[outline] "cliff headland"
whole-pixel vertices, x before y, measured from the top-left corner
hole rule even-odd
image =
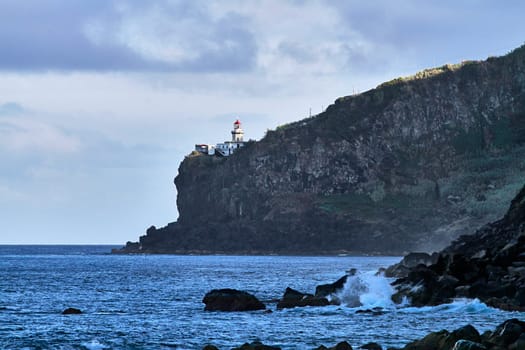
[[[428,69],[409,77],[392,80],[364,93],[339,98],[321,114],[270,130],[261,141],[248,143],[229,157],[212,156],[193,151],[180,165],[176,181],[179,219],[163,228],[150,227],[137,243],[130,242],[116,253],[239,254],[400,254],[409,251],[434,251],[444,247],[460,235],[473,232],[484,224],[503,216],[511,200],[522,186],[525,169],[525,45],[504,56]]]

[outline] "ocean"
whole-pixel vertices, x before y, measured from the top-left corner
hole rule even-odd
[[[213,344],[222,349],[230,349],[246,342],[258,341],[286,349],[312,349],[320,345],[332,346],[345,339],[355,348],[372,341],[380,343],[385,349],[390,346],[401,346],[430,332],[443,329],[452,330],[471,323],[481,332],[491,329],[505,320],[514,317],[525,319],[525,313],[509,312],[493,309],[476,300],[456,300],[452,304],[420,308],[394,305],[390,300],[392,292],[388,279],[374,274],[379,269],[399,261],[400,257],[359,257],[235,256],[109,255],[112,246],[0,246],[0,349],[200,349],[207,344]],[[344,305],[336,306],[299,308],[277,311],[275,301],[281,297],[287,287],[313,294],[317,285],[335,281],[352,268],[358,269],[357,275],[349,279],[341,295]],[[250,292],[266,303],[273,312],[205,312],[202,298],[209,291],[217,288],[234,288]],[[355,311],[380,307],[385,311],[380,316]],[[61,315],[67,307],[82,309],[82,315]],[[352,306],[357,297],[363,306]]]

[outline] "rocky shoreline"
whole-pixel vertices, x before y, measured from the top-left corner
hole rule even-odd
[[[473,326],[469,325],[459,328],[451,332],[444,330],[429,333],[427,336],[409,343],[401,348],[396,348],[390,347],[386,350],[521,350],[525,349],[525,322],[517,319],[509,319],[496,327],[493,331],[487,331],[481,334]],[[266,345],[259,342],[246,343],[238,347],[232,348],[232,350],[280,350],[281,348],[277,346]],[[342,341],[331,347],[323,345],[318,346],[313,350],[350,350],[354,349],[347,341]],[[355,348],[356,349],[381,350],[384,348],[378,343],[371,342]],[[219,350],[215,345],[205,345],[202,350]]]
[[[485,226],[472,235],[461,237],[440,252],[431,255],[424,253],[412,253],[405,256],[401,262],[379,272],[389,277],[398,277],[392,284],[397,291],[391,298],[396,304],[406,300],[416,307],[449,303],[458,297],[477,298],[489,306],[511,311],[525,311],[525,185],[512,202],[508,211],[502,219]],[[387,348],[393,350],[525,350],[525,322],[517,319],[509,319],[492,330],[480,334],[471,324],[452,331],[443,330],[431,333],[400,348]],[[303,293],[288,287],[281,299],[277,301],[277,309],[311,306],[339,305],[337,295],[344,287],[349,277],[357,272],[352,270],[336,282],[317,286],[315,294]],[[213,291],[206,295],[203,301],[206,305],[205,310],[236,311],[241,310],[258,310],[267,308],[253,296],[240,291],[224,290],[228,293]],[[281,348],[260,343],[246,343],[234,349],[245,350],[275,350]],[[321,345],[314,350],[344,350],[353,349],[349,343],[343,341],[331,347]],[[380,344],[373,342],[358,347],[360,349],[383,349]],[[224,298],[222,307],[210,306],[210,300],[217,304],[217,295]],[[365,312],[380,315],[382,310],[359,310]],[[205,350],[218,350],[214,345],[206,345]],[[250,306],[257,305],[257,308],[245,307],[242,302]]]
[[[421,255],[419,261],[412,255],[407,256],[402,262],[386,271],[388,277],[401,277],[393,283],[398,292],[392,298],[399,303],[405,297],[415,306],[436,305],[449,302],[456,297],[477,298],[488,305],[505,310],[525,311],[525,186],[513,200],[507,213],[502,219],[485,226],[472,235],[462,236],[438,254],[425,258]]]

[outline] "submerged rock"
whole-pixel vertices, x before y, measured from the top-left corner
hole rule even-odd
[[[386,313],[382,307],[375,307],[371,309],[366,309],[358,310],[354,313],[358,314],[368,314],[374,316],[378,316],[383,315]]]
[[[64,315],[78,314],[82,314],[82,312],[81,310],[76,308],[71,308],[71,307],[66,309],[61,313]]]
[[[233,289],[216,289],[218,290],[213,290],[207,293],[203,299],[203,303],[207,306],[205,306],[205,311],[247,311],[262,310],[267,307],[254,296],[246,292]]]
[[[300,292],[288,287],[285,291],[284,295],[279,301],[277,305],[277,309],[289,308],[309,306],[326,306],[330,304],[327,298],[323,297],[318,297],[314,295]]]

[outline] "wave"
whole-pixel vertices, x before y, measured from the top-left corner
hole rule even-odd
[[[98,350],[108,349],[110,348],[101,343],[97,340],[96,339],[88,342],[85,342],[81,343],[82,347],[88,350]]]
[[[354,276],[349,276],[342,290],[334,296],[336,298],[344,305],[351,308],[372,309],[377,308],[390,309],[395,308],[395,305],[391,299],[394,290],[390,283],[392,281],[383,276],[374,274],[374,270],[362,273],[357,272]]]
[[[426,313],[430,312],[479,314],[495,312],[497,310],[476,299],[459,298],[453,300],[453,302],[436,306],[414,307],[406,300],[399,304],[395,304],[391,298],[395,291],[391,284],[392,280],[381,275],[376,275],[373,270],[366,272],[359,272],[352,276],[349,276],[346,283],[340,292],[332,296],[332,300],[338,301],[343,305],[350,308],[358,310],[372,310],[397,311],[407,313]]]
[[[456,299],[452,302],[447,304],[443,304],[435,306],[413,307],[405,307],[401,309],[402,312],[409,313],[425,313],[429,312],[454,313],[464,313],[473,314],[488,313],[497,312],[498,310],[494,308],[488,306],[482,302],[478,299],[474,299],[460,298],[461,299]]]

